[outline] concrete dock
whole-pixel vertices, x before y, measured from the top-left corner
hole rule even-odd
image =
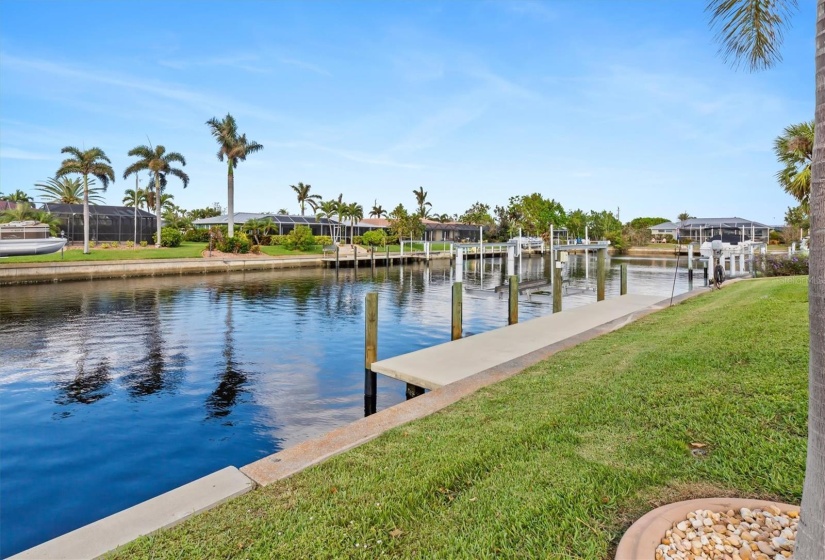
[[[599,302],[497,329],[373,363],[372,371],[427,389],[436,389],[529,354],[602,325],[647,309],[659,303],[664,307],[670,302],[659,296],[630,294]]]

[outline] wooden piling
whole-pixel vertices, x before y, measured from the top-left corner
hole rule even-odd
[[[371,292],[366,294],[365,303],[365,391],[365,415],[369,415],[375,412],[377,391],[377,374],[371,370],[372,364],[377,361],[378,310],[378,292]]]
[[[390,266],[390,255],[389,244],[387,244],[386,247],[386,255],[385,266],[388,267]]]
[[[518,277],[512,274],[509,278],[509,303],[508,324],[511,325],[518,323]]]
[[[620,295],[627,295],[627,284],[628,264],[624,263],[620,265]]]
[[[462,313],[463,309],[463,284],[460,282],[454,282],[452,286],[452,322],[451,339],[456,340],[462,338],[463,324],[462,326],[463,317]]]
[[[358,250],[357,246],[353,245],[354,255],[354,267],[357,271],[358,265]]]
[[[371,259],[371,266],[373,273],[375,270],[375,247],[371,247],[370,249]]]
[[[339,250],[340,248],[336,246],[335,257],[335,265],[336,273],[339,269]]]
[[[562,270],[559,265],[562,263],[560,263],[554,260],[553,264],[553,280],[552,284],[553,302],[553,313],[561,312],[562,308]]]
[[[606,249],[600,249],[597,254],[597,301],[603,301],[605,298],[605,281],[606,277],[605,262]]]

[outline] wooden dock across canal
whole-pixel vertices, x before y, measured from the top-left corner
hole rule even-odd
[[[371,370],[425,389],[435,389],[516,359],[592,329],[646,309],[657,304],[667,306],[669,301],[659,296],[629,294],[504,327],[406,354],[372,363]]]

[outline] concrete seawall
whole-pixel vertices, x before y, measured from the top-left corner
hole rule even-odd
[[[309,267],[322,267],[321,255],[304,257],[264,258],[161,259],[132,260],[116,261],[72,262],[0,264],[0,285],[98,279],[195,274],[257,270],[272,270],[286,268]]]

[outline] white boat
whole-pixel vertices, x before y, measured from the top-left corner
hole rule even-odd
[[[48,254],[58,252],[65,246],[67,239],[50,236],[50,230],[48,225],[32,221],[0,223],[0,257]]]

